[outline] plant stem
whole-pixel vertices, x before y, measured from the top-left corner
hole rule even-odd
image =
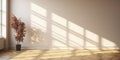
[[[17,44],[19,44],[19,41],[17,41]]]

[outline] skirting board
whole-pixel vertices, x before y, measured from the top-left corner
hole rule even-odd
[[[0,50],[3,49],[4,49],[4,40],[2,39],[0,39]]]

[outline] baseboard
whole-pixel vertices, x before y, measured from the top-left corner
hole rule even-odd
[[[0,39],[0,50],[4,49],[4,40],[2,39]]]

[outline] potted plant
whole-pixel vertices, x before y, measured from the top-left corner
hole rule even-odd
[[[19,51],[21,50],[21,44],[19,43],[23,42],[25,35],[25,23],[21,21],[21,20],[16,18],[16,16],[12,16],[12,18],[10,19],[12,19],[11,23],[11,27],[15,30],[16,34],[15,32],[15,38],[17,42],[16,46],[16,50]]]

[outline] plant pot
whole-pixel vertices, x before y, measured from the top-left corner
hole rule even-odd
[[[16,47],[16,51],[21,51],[21,44],[17,44]]]

